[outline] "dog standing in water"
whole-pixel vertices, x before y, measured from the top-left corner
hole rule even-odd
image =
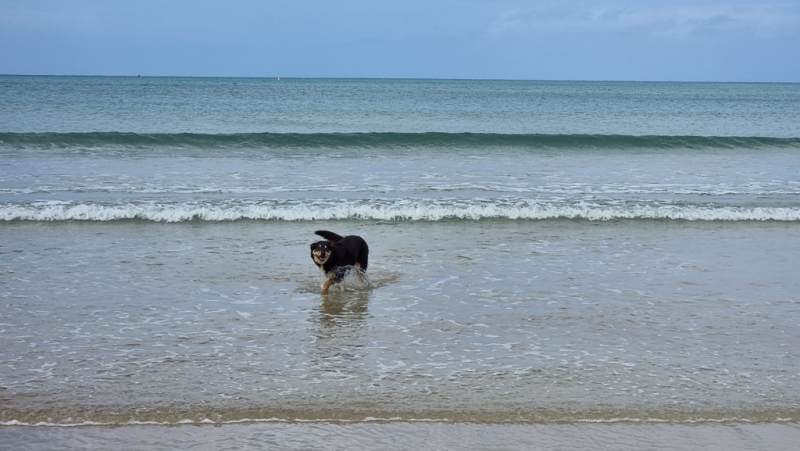
[[[364,239],[358,236],[347,236],[343,237],[330,231],[315,231],[316,234],[326,239],[328,241],[319,241],[311,244],[311,258],[325,275],[326,279],[322,289],[322,294],[327,294],[329,289],[333,284],[341,282],[347,271],[347,266],[353,266],[365,271],[367,270],[369,249]]]

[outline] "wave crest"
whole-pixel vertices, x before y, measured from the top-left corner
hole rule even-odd
[[[708,136],[603,135],[505,134],[483,133],[450,133],[438,132],[416,133],[375,132],[365,133],[265,133],[213,134],[182,133],[172,134],[147,134],[116,132],[95,132],[91,133],[0,133],[0,146],[15,148],[67,148],[86,149],[110,147],[139,148],[195,148],[204,149],[227,148],[262,148],[269,149],[292,148],[342,148],[369,149],[417,147],[460,148],[510,147],[540,149],[670,149],[800,147],[800,138]]]
[[[222,205],[186,204],[165,205],[159,204],[132,204],[108,205],[85,203],[44,203],[37,205],[0,205],[0,221],[96,221],[141,220],[166,223],[197,221],[219,222],[243,220],[291,221],[350,220],[423,221],[504,219],[509,220],[541,220],[564,219],[600,221],[623,220],[746,221],[800,221],[800,208],[780,207],[762,207],[752,208],[736,207],[653,205],[622,205],[618,206],[541,204],[508,202],[422,201],[397,200],[381,202],[322,202],[288,203],[284,202]]]

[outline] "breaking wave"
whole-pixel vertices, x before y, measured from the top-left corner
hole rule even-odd
[[[165,223],[196,221],[218,222],[244,220],[288,221],[353,220],[420,221],[467,220],[542,220],[563,219],[596,221],[631,220],[739,221],[800,221],[800,207],[753,207],[661,204],[611,205],[536,203],[519,200],[505,200],[499,201],[452,199],[421,200],[395,199],[376,200],[346,201],[325,200],[206,203],[180,203],[176,204],[144,203],[110,204],[70,202],[44,202],[0,205],[0,221],[98,221],[141,220]]]

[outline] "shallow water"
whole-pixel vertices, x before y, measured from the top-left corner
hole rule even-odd
[[[264,222],[153,224],[134,222],[57,224],[17,223],[4,226],[8,244],[3,244],[3,296],[7,307],[1,315],[4,421],[120,424],[145,421],[173,424],[208,419],[220,423],[249,419],[347,419],[382,418],[496,422],[519,421],[542,422],[624,418],[639,420],[797,420],[800,388],[797,350],[800,281],[793,277],[800,253],[800,235],[794,226],[777,223],[591,223],[584,221],[407,223],[315,222],[312,227],[365,236],[372,250],[369,273],[374,288],[319,294],[321,279],[307,252],[313,229],[289,223]]]

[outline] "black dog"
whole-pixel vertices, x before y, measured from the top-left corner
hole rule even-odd
[[[346,272],[345,266],[354,266],[363,270],[367,270],[369,248],[364,239],[358,236],[348,236],[344,237],[328,231],[318,231],[314,233],[328,240],[311,243],[311,257],[327,278],[323,286],[322,293],[327,293],[330,286],[341,281]]]

